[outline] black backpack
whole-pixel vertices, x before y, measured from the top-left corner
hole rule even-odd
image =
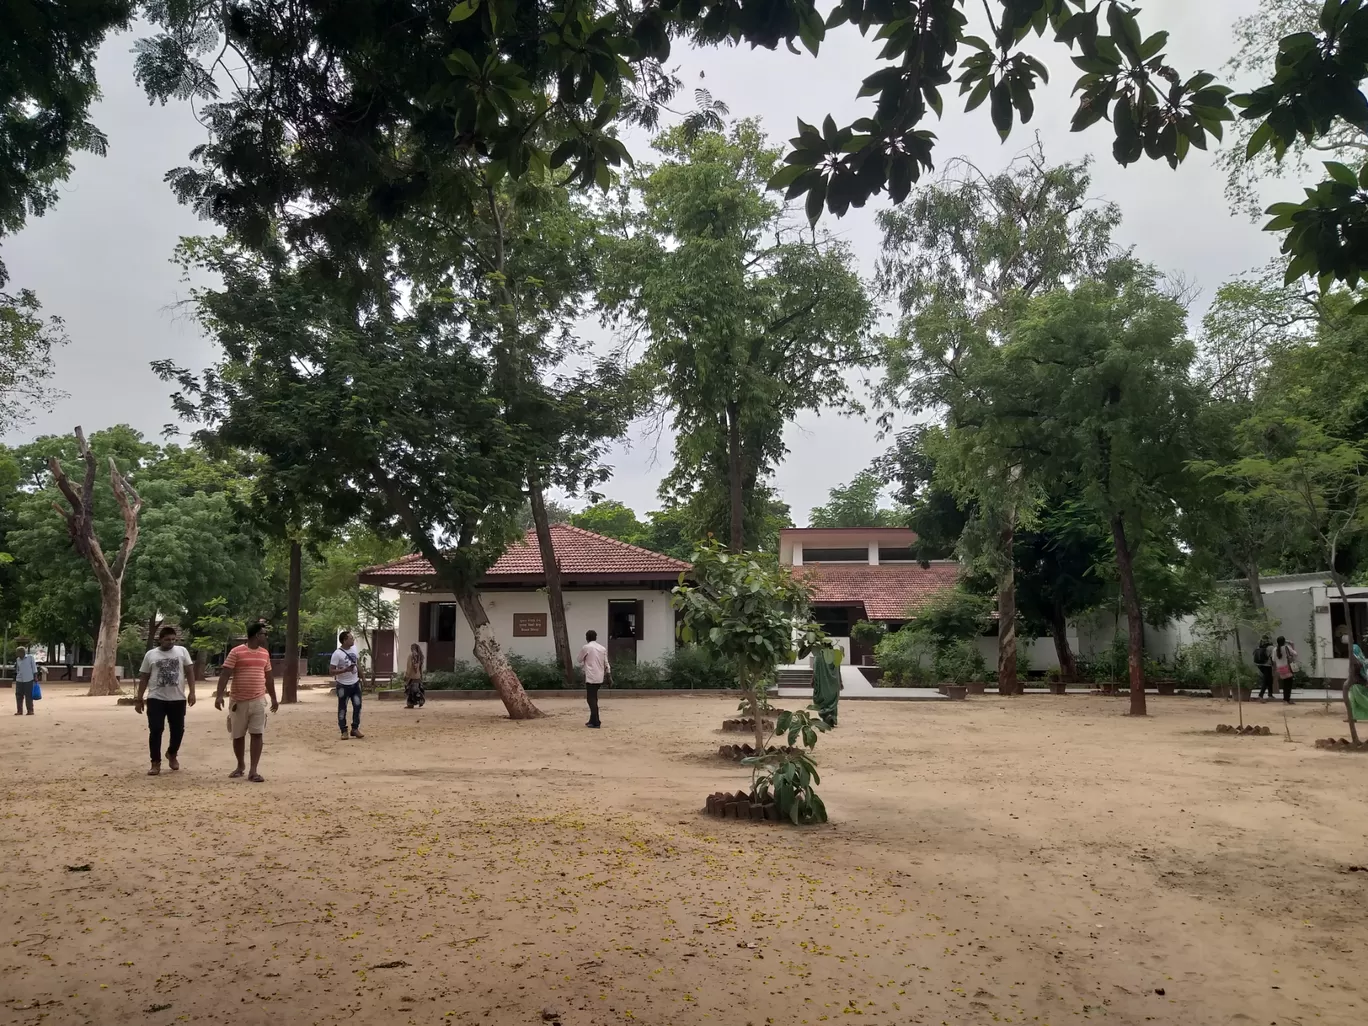
[[[1268,655],[1268,646],[1264,644],[1259,644],[1254,651],[1254,661],[1256,665],[1265,665],[1270,663]]]

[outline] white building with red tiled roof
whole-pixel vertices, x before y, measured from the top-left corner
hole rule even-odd
[[[551,527],[553,546],[561,575],[569,637],[576,651],[591,628],[616,660],[660,661],[676,648],[675,616],[670,593],[689,563],[560,523]],[[412,642],[424,648],[429,669],[442,670],[472,659],[473,636],[452,595],[442,589],[429,562],[420,555],[410,555],[387,565],[365,570],[359,581],[397,591],[399,615],[394,633],[392,659],[400,669]],[[510,547],[485,575],[478,586],[484,606],[505,651],[530,658],[554,659],[543,565],[533,532]],[[383,649],[376,654],[385,670]]]

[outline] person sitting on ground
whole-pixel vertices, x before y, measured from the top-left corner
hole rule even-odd
[[[278,712],[278,702],[269,652],[266,646],[265,625],[259,622],[247,627],[246,643],[233,648],[222,666],[215,699],[215,708],[222,711],[225,689],[231,680],[230,702],[227,723],[237,761],[236,769],[229,774],[230,778],[240,778],[247,772],[248,779],[254,782],[265,782],[257,769],[264,745],[264,730],[267,719],[266,695],[270,697],[270,713]],[[245,739],[250,734],[250,744],[251,760],[249,773],[244,759]]]

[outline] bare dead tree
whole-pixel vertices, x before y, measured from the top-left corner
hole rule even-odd
[[[115,669],[121,620],[121,596],[123,576],[138,537],[139,528],[138,517],[142,503],[140,497],[119,471],[113,457],[109,459],[111,487],[122,513],[125,526],[124,536],[112,565],[107,559],[95,530],[93,511],[97,461],[87,442],[81,427],[77,426],[74,431],[85,467],[82,484],[79,492],[69,479],[55,456],[49,458],[48,466],[58,487],[71,508],[66,509],[54,502],[53,507],[65,520],[73,547],[91,566],[101,590],[101,617],[88,696],[119,694],[119,682]]]

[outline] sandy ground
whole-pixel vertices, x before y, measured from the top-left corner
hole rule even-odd
[[[550,1009],[565,1026],[592,1024],[923,1024],[1035,1023],[1348,1024],[1368,1021],[1368,874],[1348,867],[1368,864],[1368,758],[1315,751],[1309,742],[1341,729],[1317,707],[1297,706],[1289,717],[1293,740],[1207,734],[1234,706],[1205,700],[1151,699],[1151,718],[1127,719],[1124,699],[1035,697],[944,703],[851,703],[818,748],[832,824],[813,830],[708,820],[697,811],[708,791],[743,784],[744,772],[710,757],[733,701],[722,698],[605,699],[605,730],[587,731],[579,702],[543,699],[548,719],[512,724],[494,702],[431,702],[422,712],[368,700],[361,741],[337,741],[332,696],[313,692],[269,721],[263,785],[226,779],[232,760],[222,715],[203,702],[191,712],[180,773],[146,778],[145,724],[131,709],[52,685],[34,718],[0,715],[0,1022],[122,1024],[536,1023]],[[1282,706],[1252,707],[1281,734]]]

